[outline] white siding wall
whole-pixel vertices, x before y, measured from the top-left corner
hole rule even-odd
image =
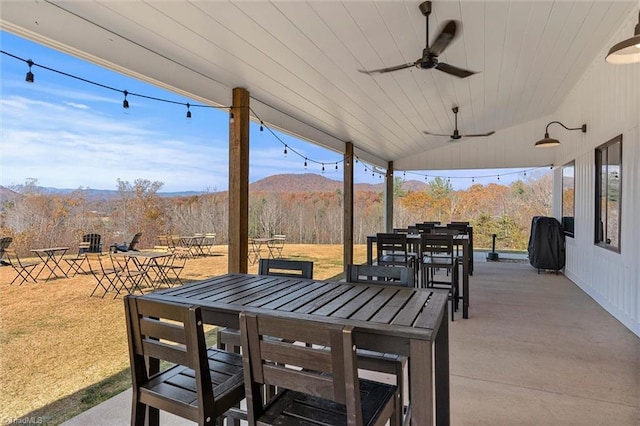
[[[575,158],[575,238],[567,238],[567,252],[566,275],[618,319],[640,337],[640,64],[612,65],[605,62],[606,48],[594,61],[558,109],[554,119],[561,121],[569,127],[576,127],[586,122],[588,126],[588,133],[584,135],[577,131],[567,132],[559,128],[554,131],[562,142],[556,153],[555,165],[561,165]],[[620,134],[623,135],[622,150],[623,154],[622,177],[621,253],[616,253],[594,245],[595,175],[594,148]],[[620,24],[620,29],[606,46],[610,46],[633,35],[633,28],[637,23],[640,0],[638,6],[625,21]],[[561,215],[560,194],[561,186],[558,181],[554,186],[554,213],[558,219]],[[561,175],[558,169],[554,176],[560,181]]]

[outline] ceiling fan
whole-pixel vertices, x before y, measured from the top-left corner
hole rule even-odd
[[[431,1],[425,1],[419,5],[419,9],[426,18],[426,47],[423,49],[422,56],[414,62],[404,64],[381,69],[369,70],[357,70],[365,74],[384,73],[405,69],[412,67],[423,69],[436,69],[460,78],[465,78],[476,73],[447,64],[443,62],[439,62],[437,58],[446,48],[455,37],[458,25],[455,20],[449,20],[442,28],[439,34],[433,44],[429,47],[429,16],[431,12]]]
[[[458,140],[464,137],[484,137],[489,136],[495,133],[495,131],[491,131],[486,133],[476,134],[467,134],[469,135],[460,134],[457,121],[458,107],[453,107],[452,110],[454,114],[455,118],[455,126],[453,134],[449,135],[445,134],[432,133],[427,131],[423,131],[424,134],[436,136],[445,136],[450,137],[450,140]]]

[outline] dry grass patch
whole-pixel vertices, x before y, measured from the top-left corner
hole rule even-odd
[[[128,375],[122,373],[129,365],[123,302],[120,297],[114,300],[112,294],[102,298],[89,296],[95,285],[95,279],[89,275],[80,275],[67,279],[58,279],[45,282],[8,285],[16,273],[9,267],[1,267],[0,275],[0,419],[19,418],[34,412],[56,423],[100,401],[102,397],[90,395],[106,387],[106,397],[121,390],[122,385],[117,385],[106,379],[120,376],[120,382],[130,383]],[[319,279],[326,279],[342,273],[342,245],[301,245],[285,244],[283,257],[314,261],[314,276]],[[215,246],[217,255],[188,260],[181,277],[187,282],[227,273],[227,246]],[[366,246],[356,246],[354,254],[357,262],[365,262]],[[249,265],[249,273],[257,273],[257,265]]]

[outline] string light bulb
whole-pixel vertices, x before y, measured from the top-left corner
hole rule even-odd
[[[264,130],[263,124],[264,124],[262,120],[260,122],[260,132],[263,132]]]
[[[31,69],[34,64],[34,62],[30,59],[25,62],[28,64],[29,68],[29,70],[26,75],[25,81],[29,83],[33,83],[34,81],[34,75],[31,70]]]
[[[335,168],[336,172],[338,169],[338,164],[336,161]]]
[[[287,146],[285,143],[284,148],[284,154],[286,157],[288,153],[287,149]]]
[[[325,170],[325,166],[323,162],[322,164],[322,171],[324,174]]]
[[[234,114],[231,110],[230,112],[229,121],[230,123],[234,123]]]
[[[192,114],[190,110],[190,104],[188,103],[186,103],[187,109],[186,117],[187,119],[191,119],[192,118]]]
[[[127,99],[128,91],[126,90],[123,91],[124,97],[123,104],[122,104],[124,109],[128,109],[129,107],[129,103]]]
[[[304,166],[306,169],[308,164],[307,163],[307,159],[305,156]]]

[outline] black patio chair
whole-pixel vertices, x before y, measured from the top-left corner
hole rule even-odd
[[[140,232],[136,233],[131,241],[128,245],[116,245],[112,246],[112,249],[116,252],[138,251],[137,247],[139,243],[142,233]]]
[[[102,253],[101,235],[96,233],[91,233],[89,234],[85,234],[82,238],[82,242],[89,243],[89,248],[83,248],[79,254],[88,252],[91,253]]]
[[[3,265],[10,265],[10,262],[3,260],[5,253],[6,249],[8,248],[12,241],[12,237],[4,237],[0,238],[0,264]]]

